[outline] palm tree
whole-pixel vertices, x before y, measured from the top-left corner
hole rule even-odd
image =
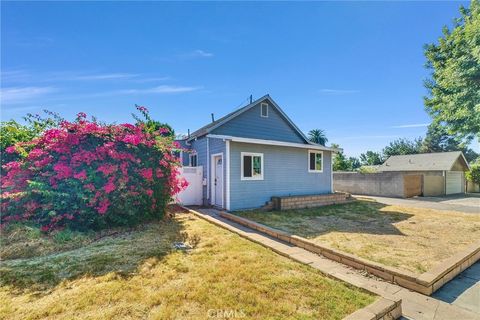
[[[309,131],[308,136],[310,140],[311,141],[318,144],[325,146],[325,144],[328,142],[328,138],[327,138],[324,130],[320,129],[313,129]]]

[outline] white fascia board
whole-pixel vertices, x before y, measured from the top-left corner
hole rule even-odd
[[[342,151],[342,149],[336,148],[331,148],[319,145],[311,144],[304,144],[288,142],[279,141],[271,140],[258,139],[238,137],[225,135],[220,135],[208,134],[206,138],[213,138],[227,140],[235,142],[239,142],[256,144],[269,145],[280,146],[300,148],[309,149],[321,150],[325,151],[338,152]]]

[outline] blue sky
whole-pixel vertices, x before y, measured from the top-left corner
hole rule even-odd
[[[2,2],[1,23],[2,119],[19,119],[27,112],[36,113],[43,109],[54,110],[71,119],[79,110],[109,122],[129,122],[135,104],[147,106],[155,118],[169,123],[180,133],[196,129],[210,121],[210,113],[214,112],[217,118],[244,104],[251,93],[255,99],[268,92],[303,131],[321,127],[326,130],[329,141],[340,144],[348,155],[357,155],[367,150],[380,150],[389,142],[399,137],[413,138],[424,135],[430,119],[424,110],[422,97],[426,92],[422,84],[429,72],[424,68],[423,44],[436,41],[441,34],[442,27],[458,15],[458,7],[469,2],[270,2],[262,3],[244,2],[213,3],[105,2]]]

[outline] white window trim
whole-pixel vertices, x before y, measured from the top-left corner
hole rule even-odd
[[[308,172],[311,173],[323,173],[324,161],[324,155],[323,151],[315,150],[308,150],[307,164]],[[310,167],[310,154],[313,154],[311,153],[317,154],[321,154],[322,159],[321,166],[321,170],[311,170]]]
[[[264,180],[264,155],[265,154],[261,153],[241,152],[241,176],[241,180]],[[261,175],[257,176],[248,177],[244,177],[244,156],[251,156],[252,158],[252,172],[253,170],[253,157],[258,155],[261,159]]]
[[[192,164],[192,157],[195,156],[196,156],[196,166],[198,166],[198,155],[195,151],[194,153],[190,153],[189,156],[189,166],[192,167],[193,167]]]
[[[268,118],[269,114],[269,104],[267,103],[261,103],[260,106],[260,113],[261,117],[266,118]],[[263,115],[262,110],[263,106],[266,106],[266,116]]]
[[[224,206],[224,193],[225,187],[224,170],[223,172],[224,166],[224,160],[223,153],[217,153],[211,155],[212,173],[212,178],[210,182],[210,187],[211,193],[212,193],[210,197],[211,201],[210,204],[214,206],[215,206],[216,199],[215,190],[215,182],[216,168],[215,157],[219,157],[220,156],[222,160],[222,185],[223,183],[222,189],[223,189],[221,193],[222,203],[221,207],[223,208]]]

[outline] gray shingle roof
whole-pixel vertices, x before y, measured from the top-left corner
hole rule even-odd
[[[468,170],[468,165],[461,151],[457,151],[453,152],[431,153],[405,155],[390,156],[383,165],[379,167],[379,171],[438,171],[451,170],[456,161],[460,158],[460,160],[464,165],[466,169],[464,170]]]

